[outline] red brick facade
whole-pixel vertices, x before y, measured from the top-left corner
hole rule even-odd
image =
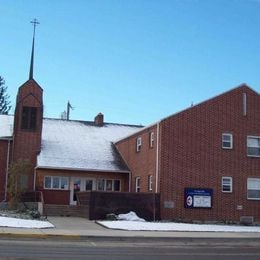
[[[130,137],[116,143],[116,146],[120,153],[122,157],[127,163],[128,166],[131,171],[131,192],[136,192],[136,178],[140,176],[140,188],[139,192],[155,192],[159,190],[158,183],[159,185],[156,167],[157,157],[158,152],[157,147],[157,124],[151,126],[146,128]],[[137,139],[141,137],[141,146],[139,151],[137,151]],[[152,176],[151,182],[151,186],[149,190],[149,176]],[[151,139],[153,134],[153,142]]]
[[[245,85],[240,87],[174,115],[160,121],[159,126],[159,157],[157,161],[159,169],[158,175],[160,184],[161,204],[161,218],[166,219],[211,220],[228,220],[239,221],[241,216],[253,216],[255,221],[260,221],[260,200],[247,199],[247,178],[260,178],[260,157],[247,157],[247,136],[260,136],[260,96]],[[147,129],[117,143],[117,147],[132,171],[132,183],[137,176],[141,176],[141,191],[148,191],[143,183],[147,183],[147,177],[156,164],[156,157],[154,153],[150,160],[150,153],[145,144],[147,137]],[[213,189],[212,208],[184,208],[184,188]],[[222,149],[222,133],[228,133],[233,135],[233,149]],[[231,177],[233,182],[231,193],[222,193],[222,177]],[[136,154],[135,141],[138,136],[142,136],[145,148]]]
[[[40,152],[41,146],[42,121],[43,117],[43,111],[42,88],[38,85],[36,81],[32,79],[24,83],[19,89],[17,96],[15,114],[14,120],[13,149],[13,161],[15,162],[20,159],[25,159],[31,161],[32,168],[30,176],[28,182],[28,187],[31,191],[33,189],[34,177],[34,168],[36,165],[37,154]],[[35,129],[23,129],[22,124],[24,107],[28,108],[32,108],[36,110]]]

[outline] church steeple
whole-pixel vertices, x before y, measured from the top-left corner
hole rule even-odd
[[[32,23],[34,27],[33,34],[32,49],[31,56],[30,67],[29,76],[29,80],[33,79],[33,75],[34,59],[34,50],[35,34],[35,29],[37,24],[38,26],[39,22],[36,20],[38,19],[34,19],[34,20],[30,22]]]

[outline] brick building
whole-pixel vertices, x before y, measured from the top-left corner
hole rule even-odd
[[[116,143],[117,148],[131,170],[131,192],[153,192],[160,193],[161,201],[161,219],[175,219],[216,221],[239,221],[241,217],[246,216],[253,217],[254,221],[260,221],[260,95],[246,85],[242,85],[234,89],[176,114],[172,115],[121,140]]]
[[[0,201],[8,201],[7,186],[9,175],[8,169],[11,163],[21,160],[29,160],[32,166],[30,174],[21,176],[24,189],[42,192],[44,204],[76,205],[75,195],[77,191],[93,190],[115,192],[140,192],[160,194],[160,211],[162,219],[170,219],[220,221],[239,221],[241,217],[248,216],[260,223],[260,95],[247,86],[243,85],[176,114],[172,115],[144,128],[140,126],[106,123],[102,114],[98,114],[93,121],[79,121],[43,118],[43,90],[33,78],[34,37],[29,78],[18,90],[14,116],[0,115]]]

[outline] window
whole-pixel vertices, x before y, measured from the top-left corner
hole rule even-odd
[[[223,133],[222,136],[222,148],[225,149],[232,149],[233,147],[233,138],[232,134],[228,133]]]
[[[140,192],[140,184],[141,178],[140,177],[136,177],[135,182],[135,192]]]
[[[35,107],[23,107],[22,114],[22,118],[21,129],[26,130],[36,130],[36,124],[37,112],[37,108]]]
[[[98,190],[103,191],[120,191],[120,180],[113,180],[99,179],[98,182]]]
[[[138,137],[136,140],[136,150],[138,153],[141,149],[142,141],[141,137]]]
[[[249,199],[256,200],[260,200],[260,178],[248,178],[247,183],[247,198]]]
[[[232,177],[222,177],[222,192],[231,193],[232,191]]]
[[[148,190],[151,191],[152,191],[152,177],[154,176],[150,175],[148,177]]]
[[[260,157],[260,137],[248,136],[247,139],[247,155],[249,156]]]
[[[57,189],[68,190],[68,179],[67,177],[53,176],[45,176],[44,181],[44,188],[47,189]]]
[[[149,137],[149,141],[150,147],[151,149],[154,145],[154,132],[150,132]]]

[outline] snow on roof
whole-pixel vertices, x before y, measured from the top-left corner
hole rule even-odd
[[[0,138],[8,138],[12,137],[13,133],[13,124],[14,116],[8,115],[0,115]]]
[[[95,126],[92,122],[74,121],[70,121],[54,119],[43,119],[42,142],[42,147],[41,152],[38,156],[37,166],[41,168],[54,168],[103,171],[127,171],[128,169],[117,152],[112,143],[114,141],[141,129],[137,126],[123,125],[106,123],[102,126]]]

